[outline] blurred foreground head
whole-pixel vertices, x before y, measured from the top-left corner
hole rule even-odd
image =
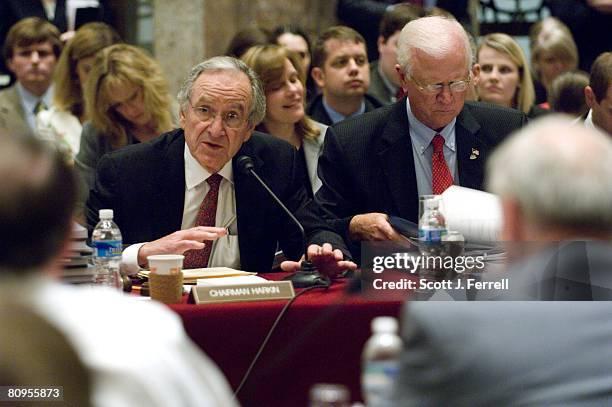
[[[75,180],[71,168],[57,150],[31,137],[16,137],[12,135],[0,134],[0,214],[0,274],[8,272],[24,272],[37,271],[51,263],[59,253],[69,232],[76,192]]]
[[[555,115],[535,121],[508,138],[491,157],[487,164],[487,186],[490,191],[499,195],[502,200],[504,224],[504,240],[517,241],[612,238],[612,141],[601,132],[574,122],[568,117]]]

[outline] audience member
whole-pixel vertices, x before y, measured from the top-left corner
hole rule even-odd
[[[173,112],[173,99],[168,90],[168,84],[158,63],[143,50],[127,44],[117,44],[105,48],[97,54],[87,80],[85,91],[85,113],[89,120],[83,127],[78,154],[75,161],[76,168],[85,182],[87,192],[92,188],[95,180],[95,169],[101,157],[107,153],[128,145],[151,140],[164,131],[168,131],[174,127]]]
[[[308,107],[307,112],[314,120],[329,125],[380,107],[382,103],[366,93],[370,84],[369,65],[366,52],[365,42],[362,36],[351,28],[342,26],[334,26],[322,31],[313,49],[312,76],[322,93],[314,98]]]
[[[578,49],[579,57],[579,68],[587,72],[589,72],[594,61],[598,55],[611,49],[610,40],[612,37],[612,0],[546,0],[546,5],[550,10],[552,16],[556,17],[561,21],[568,26],[572,33]]]
[[[368,93],[384,104],[389,104],[401,99],[401,87],[399,75],[395,69],[397,62],[397,42],[401,31],[405,24],[424,15],[424,10],[420,7],[408,4],[400,4],[387,10],[383,16],[380,25],[379,34],[377,43],[379,59],[370,63],[370,75],[371,81]]]
[[[231,40],[226,52],[226,55],[239,58],[251,47],[257,45],[264,45],[270,42],[269,38],[270,34],[264,29],[257,27],[250,27],[241,30],[234,35]]]
[[[378,28],[385,12],[401,3],[406,3],[402,0],[339,0],[337,6],[337,17],[344,24],[356,30],[363,35],[366,40],[369,60],[375,60],[379,58],[378,51],[376,45],[379,33]],[[470,0],[413,0],[408,3],[419,5],[426,5],[429,11],[433,8],[441,8],[452,14],[466,28],[471,32],[472,18],[470,11]]]
[[[589,110],[585,96],[585,87],[589,85],[589,76],[586,72],[580,71],[570,71],[562,74],[553,80],[548,97],[548,103],[551,110],[560,113],[564,113],[581,118],[585,118]]]
[[[8,69],[16,76],[16,83],[9,88],[0,91],[0,128],[11,134],[36,133],[36,114],[52,105],[53,94],[52,77],[61,49],[60,34],[55,26],[39,18],[32,17],[21,20],[9,30],[4,46],[4,55]]]
[[[505,239],[534,247],[533,241],[548,242],[530,254],[505,273],[512,288],[519,277],[531,277],[536,284],[536,299],[557,301],[429,302],[408,302],[402,320],[404,345],[396,388],[396,405],[606,405],[609,401],[612,385],[608,378],[608,362],[612,356],[612,325],[609,321],[610,282],[612,225],[612,143],[598,131],[574,124],[568,119],[547,116],[513,136],[494,153],[487,166],[488,187],[502,199]],[[553,287],[550,283],[551,275],[556,280]]]
[[[89,229],[94,229],[99,208],[112,208],[125,243],[134,244],[125,250],[123,257],[131,272],[146,264],[147,256],[153,254],[185,254],[185,267],[227,266],[244,270],[261,272],[270,270],[278,241],[288,259],[297,259],[302,255],[305,243],[296,227],[253,176],[244,173],[238,162],[242,155],[251,157],[257,173],[304,226],[308,242],[313,244],[308,249],[310,258],[322,272],[333,275],[347,268],[354,268],[356,264],[341,259],[347,251],[342,238],[331,231],[318,214],[319,208],[308,196],[295,147],[277,138],[253,130],[263,119],[266,112],[265,96],[260,82],[253,71],[241,61],[230,57],[215,57],[201,63],[192,69],[179,94],[181,129],[164,134],[152,142],[129,147],[103,157],[98,166],[96,185],[90,195],[87,217]],[[287,262],[283,264],[285,270],[293,269],[299,263]]]
[[[534,105],[535,93],[530,71],[524,54],[520,46],[511,36],[501,33],[495,33],[484,36],[477,50],[477,62],[480,66],[480,75],[477,89],[480,100],[499,105],[520,110],[531,118],[546,113],[546,111]]]
[[[300,60],[297,54],[278,45],[253,46],[242,57],[243,61],[253,69],[262,82],[266,98],[266,114],[262,122],[255,129],[283,139],[299,150],[298,155],[305,177],[304,183],[307,189],[315,192],[319,189],[321,184],[317,174],[317,165],[323,144],[324,136],[327,126],[312,120],[304,112],[304,78],[303,73],[300,69]]]
[[[36,17],[47,21],[57,27],[61,33],[60,37],[63,43],[69,39],[76,29],[88,22],[98,21],[111,22],[110,8],[106,6],[106,0],[1,0],[0,5],[0,47],[2,47],[8,31],[12,26],[21,20],[30,17]],[[7,73],[5,63],[0,63],[0,77]],[[6,85],[11,84],[14,78],[7,77],[10,82]],[[0,83],[0,88],[5,87],[4,83]]]
[[[16,138],[9,134],[0,138],[0,177],[3,181],[0,191],[0,226],[3,231],[11,231],[0,235],[0,298],[13,298],[33,309],[66,337],[91,375],[92,404],[98,406],[126,406],[130,405],[163,406],[235,405],[229,387],[215,365],[203,355],[187,337],[179,317],[160,304],[137,301],[116,291],[103,288],[66,286],[56,281],[62,249],[69,244],[70,221],[76,195],[76,184],[72,170],[63,156],[32,138]]]
[[[590,76],[589,85],[584,89],[586,102],[590,109],[584,124],[590,127],[597,127],[612,136],[612,52],[607,52],[600,55],[593,64]]]
[[[515,110],[473,102],[463,104],[471,77],[471,48],[465,30],[455,21],[439,17],[427,17],[409,22],[403,29],[398,42],[398,71],[407,97],[394,104],[329,128],[326,134],[324,149],[319,161],[319,176],[323,185],[316,195],[338,233],[354,241],[371,240],[392,240],[401,238],[388,222],[387,215],[396,215],[416,223],[418,215],[418,196],[428,194],[439,194],[452,184],[478,189],[482,188],[484,165],[490,150],[509,133],[525,123],[525,115]]]
[[[104,23],[93,22],[84,25],[77,30],[73,38],[66,44],[59,59],[53,78],[54,88],[53,107],[40,113],[37,117],[37,128],[38,134],[56,142],[73,158],[78,153],[82,128],[81,124],[86,120],[83,93],[86,80],[92,68],[96,53],[107,46],[120,42],[118,34],[109,26]]]
[[[302,27],[294,24],[285,24],[277,27],[273,32],[271,36],[271,42],[281,45],[292,51],[297,52],[300,57],[303,74],[306,82],[306,103],[310,102],[318,92],[313,79],[310,73],[311,69],[311,43],[307,34]]]
[[[562,73],[575,70],[578,65],[578,53],[577,48],[570,31],[564,24],[554,17],[548,17],[534,24],[531,29],[530,36],[531,62],[535,77],[536,104],[546,103],[548,90],[554,79]]]

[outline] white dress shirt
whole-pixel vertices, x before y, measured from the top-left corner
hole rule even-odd
[[[212,250],[209,260],[208,267],[218,267],[222,266],[240,269],[240,260],[239,243],[237,233],[236,206],[235,191],[234,187],[232,162],[230,159],[218,173],[223,177],[219,189],[215,226],[227,228],[230,234],[212,242]],[[194,227],[200,206],[210,187],[206,180],[212,174],[202,167],[192,155],[186,143],[184,149],[185,173],[185,194],[181,230],[188,229]],[[143,243],[137,243],[126,248],[123,253],[123,261],[129,274],[134,274],[138,272],[138,252]]]
[[[166,307],[154,301],[144,300],[103,287],[69,286],[48,279],[37,274],[31,277],[23,277],[9,281],[5,278],[0,279],[0,293],[2,297],[9,296],[33,309],[64,334],[92,376],[92,405],[97,407],[172,406],[194,407],[199,406],[236,406],[229,385],[215,364],[195,346],[186,334],[180,318]]]

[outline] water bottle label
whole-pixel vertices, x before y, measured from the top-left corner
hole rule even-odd
[[[93,255],[96,257],[112,257],[121,256],[122,250],[122,242],[119,240],[106,240],[104,241],[93,241],[93,247],[94,251]]]
[[[446,233],[446,229],[441,228],[431,229],[419,228],[419,240],[426,242],[441,242],[442,238]]]
[[[393,393],[396,379],[399,369],[399,363],[395,360],[388,360],[386,361],[369,361],[364,367],[362,383],[363,389],[366,396],[367,405],[378,406],[391,406],[391,400]]]

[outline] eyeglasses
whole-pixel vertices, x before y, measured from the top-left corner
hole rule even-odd
[[[448,86],[451,93],[457,93],[461,92],[466,91],[471,80],[470,75],[466,79],[455,81],[450,82],[447,84],[442,83],[434,84],[422,85],[417,81],[408,73],[408,78],[413,82],[420,91],[426,94],[434,95],[441,92],[445,86]]]
[[[226,127],[234,129],[240,128],[244,123],[245,119],[243,113],[235,110],[231,110],[221,114],[221,118],[222,122]],[[190,106],[193,110],[197,118],[201,121],[205,123],[213,122],[219,114],[215,110],[210,107],[205,105],[199,106],[193,106],[190,102]]]

